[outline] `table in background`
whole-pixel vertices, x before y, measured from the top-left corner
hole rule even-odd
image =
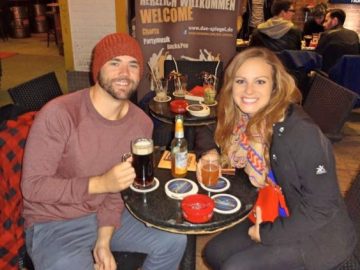
[[[178,113],[173,113],[170,109],[170,102],[176,99],[172,98],[172,100],[168,102],[157,102],[152,99],[149,103],[149,110],[151,115],[155,118],[165,123],[171,124],[175,124],[175,116]],[[193,116],[188,112],[182,114],[184,117],[184,126],[198,126],[212,124],[216,122],[216,111],[217,105],[215,106],[209,106],[210,110],[210,114],[205,117],[199,117]],[[190,104],[199,104],[199,102],[186,100]]]
[[[154,191],[147,193],[137,193],[130,189],[130,188],[122,192],[123,198],[126,206],[133,215],[138,219],[142,221],[149,226],[171,232],[184,234],[188,234],[188,244],[180,268],[188,270],[195,269],[196,235],[201,234],[208,234],[220,231],[233,226],[244,220],[252,207],[257,195],[256,189],[252,187],[245,173],[241,170],[237,176],[225,176],[231,182],[231,187],[226,191],[221,193],[233,194],[241,200],[241,209],[235,213],[226,215],[215,213],[209,222],[200,224],[193,224],[183,219],[180,205],[181,201],[170,198],[166,195],[164,185],[173,178],[170,170],[155,168],[155,175],[158,179],[160,183],[159,187]],[[194,172],[188,172],[186,178],[192,180],[197,183],[196,177]],[[199,186],[199,193],[207,194],[207,192]]]
[[[213,124],[216,122],[216,113],[217,105],[215,106],[209,106],[210,110],[210,114],[205,117],[199,117],[193,116],[188,112],[181,114],[184,116],[185,136],[188,142],[188,149],[193,151],[195,143],[195,128],[198,126]],[[152,99],[148,104],[149,108],[149,113],[156,119],[166,124],[174,125],[175,121],[175,117],[176,113],[173,113],[170,109],[169,103],[173,100],[180,99],[172,97],[172,100],[168,102],[157,102]],[[188,104],[200,104],[196,101],[191,101],[187,100]]]

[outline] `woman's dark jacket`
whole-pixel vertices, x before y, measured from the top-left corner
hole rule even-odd
[[[348,215],[338,186],[335,163],[331,144],[300,106],[291,105],[285,121],[274,124],[272,142],[270,152],[271,166],[276,178],[284,193],[291,217],[276,219],[274,223],[262,223],[260,233],[262,244],[267,245],[299,245],[303,252],[303,258],[307,269],[326,270],[338,265],[349,257],[352,253],[356,243],[356,234],[352,223]],[[208,145],[213,148],[214,144],[209,132],[202,132],[198,130],[200,142],[196,141],[196,145]]]

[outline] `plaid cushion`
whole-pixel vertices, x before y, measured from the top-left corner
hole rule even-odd
[[[20,189],[21,171],[24,148],[29,129],[34,118],[35,112],[30,112],[20,116],[14,120],[9,120],[0,126],[0,233],[1,237],[0,244],[0,269],[18,269],[19,256],[25,251],[25,245],[22,212],[22,197]]]

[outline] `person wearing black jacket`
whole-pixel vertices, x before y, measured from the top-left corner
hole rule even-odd
[[[346,17],[346,13],[341,9],[331,9],[326,15],[323,25],[326,31],[321,34],[318,44],[316,48],[316,52],[322,55],[323,59],[323,63],[322,70],[328,72],[336,63],[343,55],[359,55],[359,38],[358,34],[354,31],[343,27]]]
[[[217,115],[217,123],[214,137],[211,129],[207,127],[197,130],[196,146],[201,146],[202,155],[219,155],[223,162],[238,169],[243,168],[252,184],[260,188],[269,184],[269,174],[272,172],[285,197],[289,215],[277,217],[273,222],[262,222],[262,208],[256,208],[256,220],[255,225],[248,220],[238,224],[216,236],[208,242],[204,250],[205,260],[212,269],[232,270],[251,269],[296,269],[325,270],[336,269],[351,255],[356,244],[356,234],[352,223],[348,215],[338,187],[335,164],[331,143],[298,104],[302,97],[293,80],[274,53],[265,48],[249,48],[236,56],[226,70],[223,86],[220,93]],[[200,163],[196,174],[202,182]]]
[[[250,39],[249,46],[262,46],[274,51],[281,51],[286,49],[293,50],[297,50],[301,49],[301,44],[302,34],[300,30],[295,27],[291,20],[295,13],[292,1],[286,0],[277,0],[272,4],[271,8],[271,12],[273,17],[269,19],[265,22],[261,24],[259,24],[256,30],[254,30]]]

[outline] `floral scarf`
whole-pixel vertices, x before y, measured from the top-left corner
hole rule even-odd
[[[264,155],[264,143],[262,143],[262,134],[257,134],[253,136],[260,139],[255,141],[254,140],[250,141],[245,133],[246,127],[249,120],[248,116],[241,113],[240,120],[238,124],[234,129],[231,139],[231,144],[229,149],[228,156],[231,166],[237,168],[244,168],[245,172],[247,173],[252,184],[257,187],[261,187],[265,186],[268,170],[265,160]]]

